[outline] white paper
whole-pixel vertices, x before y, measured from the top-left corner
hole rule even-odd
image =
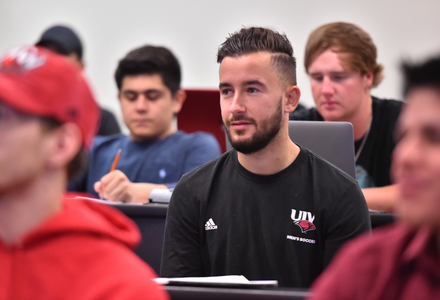
[[[118,204],[127,204],[119,201],[112,201],[104,199],[100,199],[96,198],[81,196],[74,196],[76,197],[68,198],[69,199],[82,199],[96,202],[103,203],[111,205]],[[134,204],[138,205],[143,203],[127,203],[130,204]]]
[[[166,285],[174,282],[179,283],[193,283],[208,284],[231,285],[276,285],[279,283],[275,280],[257,280],[249,281],[245,276],[241,275],[227,275],[225,276],[219,276],[197,277],[187,277],[165,278],[154,278],[153,280],[157,283]]]

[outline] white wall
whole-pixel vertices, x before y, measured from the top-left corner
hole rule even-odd
[[[420,60],[429,55],[440,53],[439,23],[440,0],[372,0],[366,1],[344,0],[232,0],[214,1],[208,0],[164,1],[138,0],[0,0],[0,52],[18,44],[34,43],[47,27],[60,23],[72,26],[80,35],[85,45],[86,72],[101,105],[111,109],[120,117],[113,74],[118,60],[130,50],[147,43],[170,47],[180,60],[183,71],[183,88],[215,88],[218,84],[218,67],[215,58],[217,48],[229,34],[245,26],[262,26],[286,33],[293,45],[298,63],[298,84],[302,91],[302,103],[309,107],[313,105],[309,84],[302,65],[305,43],[310,31],[322,24],[335,21],[344,21],[356,23],[369,32],[378,48],[378,59],[385,67],[385,80],[371,93],[381,97],[400,98],[400,87],[399,64],[402,59]]]

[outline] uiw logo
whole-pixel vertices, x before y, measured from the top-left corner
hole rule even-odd
[[[13,49],[2,57],[0,64],[0,68],[11,71],[28,71],[36,68],[44,64],[46,60],[46,58],[40,54],[36,48],[32,46],[21,46]]]
[[[293,209],[292,210],[291,214],[291,218],[294,222],[294,224],[299,226],[303,234],[309,231],[317,229],[313,223],[315,217],[312,213],[304,211],[299,211],[297,215],[297,210]]]

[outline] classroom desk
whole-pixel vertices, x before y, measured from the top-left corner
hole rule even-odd
[[[389,224],[395,221],[395,214],[376,212],[370,212],[370,216],[372,227],[373,229],[377,227]]]
[[[162,254],[163,243],[164,237],[165,221],[168,204],[152,204],[137,205],[133,204],[114,204],[113,206],[120,210],[134,221],[139,227],[142,236],[142,240],[136,251],[135,249],[136,254],[149,264],[155,271],[158,275],[160,272],[160,265]]]
[[[198,299],[221,300],[225,299],[230,300],[286,300],[288,299],[293,300],[299,300],[304,299],[311,294],[305,289],[283,288],[258,289],[252,288],[230,288],[191,286],[165,286],[165,288],[168,292],[172,300],[191,300]]]

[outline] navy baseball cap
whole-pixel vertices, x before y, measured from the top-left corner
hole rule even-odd
[[[83,51],[83,47],[81,42],[77,34],[70,28],[65,26],[58,25],[49,28],[43,33],[40,39],[36,44],[44,47],[52,44],[56,45],[57,49],[51,49],[60,54],[68,55],[73,53],[77,54],[78,58],[82,61]]]

